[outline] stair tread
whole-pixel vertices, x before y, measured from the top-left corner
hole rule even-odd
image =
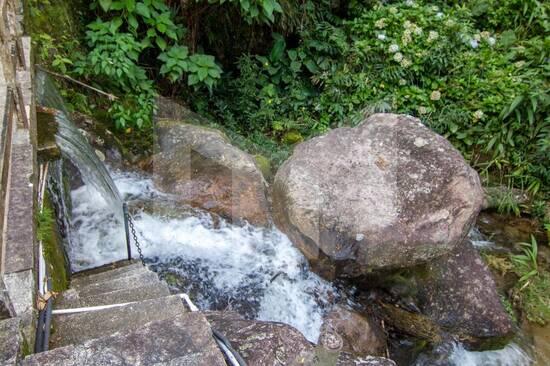
[[[22,339],[19,328],[20,322],[20,318],[11,318],[0,321],[0,365],[16,365],[19,357],[19,351],[22,344]]]
[[[105,336],[90,340],[78,345],[71,345],[46,352],[29,356],[21,362],[21,366],[47,366],[51,365],[66,366],[83,365],[133,365],[137,366],[152,365],[160,366],[165,365],[185,365],[226,366],[224,359],[213,338],[210,327],[206,319],[201,313],[195,312],[177,314],[167,319],[154,321],[141,325],[138,329],[124,330]]]
[[[103,272],[95,274],[85,275],[83,271],[79,274],[72,275],[71,286],[74,287],[83,287],[89,284],[102,282],[114,279],[119,278],[130,276],[135,274],[139,272],[150,271],[144,266],[140,263],[134,263],[126,266]]]
[[[77,291],[80,297],[85,297],[103,294],[119,290],[136,288],[151,285],[160,284],[161,282],[156,273],[147,270],[145,271],[140,271],[132,275],[124,277],[119,277],[101,282],[87,284],[86,286],[71,286],[71,288]]]
[[[162,320],[170,318],[186,312],[186,309],[178,296],[168,296],[160,298],[145,300],[124,306],[80,313],[57,315],[53,315],[53,326],[54,332],[51,336],[50,349],[66,346],[72,344],[76,345],[95,338],[99,338],[117,331],[128,330],[133,330],[142,326],[142,324],[157,320]]]
[[[62,293],[55,301],[55,309],[66,309],[82,307],[87,307],[112,304],[115,304],[153,299],[162,297],[169,296],[170,292],[168,287],[163,281],[152,285],[148,285],[134,288],[117,290],[97,295],[81,296],[80,295],[77,290],[70,289]]]

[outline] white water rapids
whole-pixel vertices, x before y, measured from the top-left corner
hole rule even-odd
[[[153,208],[135,213],[135,223],[142,248],[152,267],[163,275],[174,274],[188,280],[180,286],[190,293],[194,301],[203,309],[226,307],[233,308],[257,319],[283,322],[298,328],[311,342],[317,342],[323,315],[339,295],[338,291],[328,282],[309,271],[305,259],[284,234],[276,230],[232,225],[222,220],[214,220],[210,215],[197,211],[193,213],[167,214]],[[122,259],[126,256],[124,230],[109,209],[101,194],[91,186],[86,185],[72,191],[72,241],[69,255],[75,271]],[[502,350],[489,352],[469,352],[459,345],[453,348],[449,361],[452,366],[526,366],[531,364],[530,358],[517,346],[512,344]],[[133,173],[121,172],[110,172],[123,200],[142,200],[152,202],[168,201],[169,197],[164,196],[156,190],[151,179]]]

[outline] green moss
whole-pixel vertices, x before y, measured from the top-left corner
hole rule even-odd
[[[21,354],[23,357],[24,358],[31,355],[33,353],[29,343],[27,339],[24,335],[22,335],[23,343],[22,341],[21,350]]]
[[[303,141],[304,139],[302,135],[297,131],[290,131],[284,134],[282,139],[285,144],[292,145]]]
[[[32,0],[24,2],[25,6],[25,17],[26,21],[25,25],[28,32],[34,35],[39,34],[47,34],[57,40],[60,40],[66,37],[75,37],[81,30],[80,18],[82,17],[81,10],[85,9],[85,2],[81,0]]]
[[[254,158],[257,164],[265,179],[269,181],[272,177],[272,172],[271,161],[266,157],[260,154],[256,154]]]
[[[38,214],[38,220],[37,237],[39,241],[42,241],[43,249],[43,253],[51,280],[53,291],[60,292],[68,289],[69,279],[69,271],[61,240],[60,240],[51,204],[47,195],[46,195],[42,212]]]
[[[500,295],[500,299],[503,306],[506,311],[510,317],[516,324],[518,323],[516,313],[514,309],[513,305],[509,299],[509,298],[504,295]]]

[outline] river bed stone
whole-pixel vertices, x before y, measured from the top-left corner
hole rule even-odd
[[[309,260],[315,270],[327,278],[344,277],[355,277],[373,270],[407,267],[422,263],[446,254],[459,244],[467,234],[483,203],[483,193],[477,173],[467,164],[459,152],[444,138],[431,131],[417,119],[410,116],[390,114],[375,114],[354,128],[339,128],[300,144],[295,149],[293,154],[278,171],[273,186],[273,201],[275,221]]]

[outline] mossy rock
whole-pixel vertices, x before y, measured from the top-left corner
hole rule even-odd
[[[302,135],[297,131],[289,131],[284,134],[282,139],[285,144],[292,145],[303,141],[304,139]]]
[[[265,179],[269,181],[272,177],[272,170],[271,161],[266,157],[260,154],[256,154],[254,158],[257,164]]]

